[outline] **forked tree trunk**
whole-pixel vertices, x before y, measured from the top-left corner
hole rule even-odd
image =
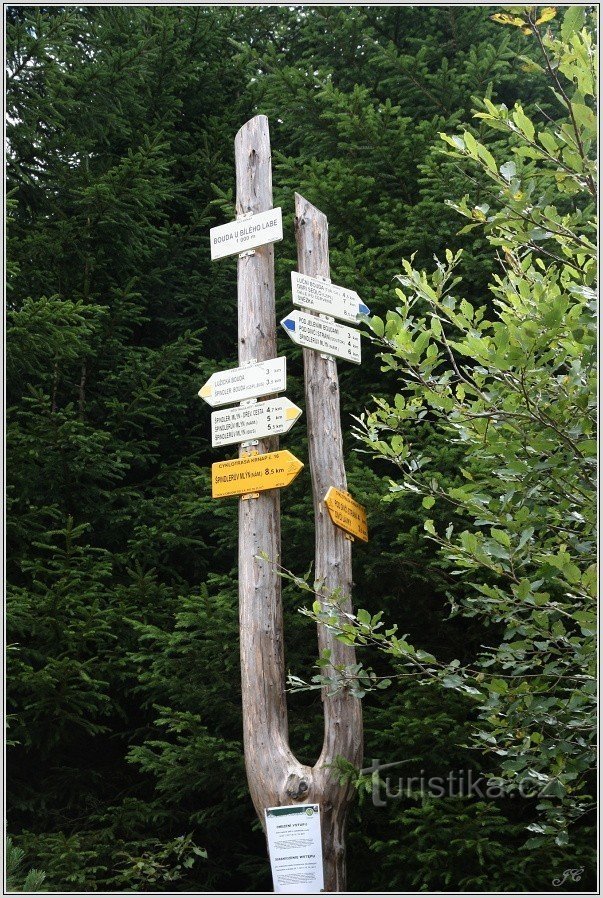
[[[300,764],[289,748],[285,684],[281,590],[275,563],[280,560],[280,517],[279,490],[269,490],[253,498],[239,500],[239,592],[243,719],[245,762],[251,797],[263,826],[265,807],[311,802],[321,805],[325,891],[345,890],[345,823],[353,789],[340,785],[331,765],[339,755],[359,767],[362,761],[362,727],[360,703],[346,692],[331,698],[324,695],[325,735],[321,756],[313,768]],[[351,562],[350,544],[329,519],[322,499],[329,485],[345,489],[336,364],[304,349],[307,407],[316,527],[316,573],[327,591],[338,589],[350,604]],[[276,357],[276,325],[274,291],[274,248],[268,245],[238,259],[239,365]],[[238,216],[272,209],[271,157],[267,117],[259,115],[240,128],[235,140]],[[308,224],[317,211],[308,206],[302,217],[298,210],[297,233],[301,269],[308,274],[328,273],[328,247],[325,222],[319,248],[314,248]],[[333,663],[354,664],[354,650],[334,641],[331,635],[319,628],[319,647],[331,649]],[[278,449],[278,438],[260,440],[256,451],[263,453]],[[311,233],[322,230],[317,223]]]
[[[315,521],[315,578],[321,593],[327,598],[337,592],[337,602],[346,612],[351,612],[352,567],[351,542],[342,530],[331,522],[324,500],[329,487],[348,490],[344,463],[337,364],[334,358],[325,358],[315,350],[303,348],[308,443]],[[345,689],[330,697],[324,690],[323,695],[324,723],[323,750],[314,770],[321,770],[323,842],[326,887],[327,872],[332,891],[345,889],[345,824],[353,790],[339,787],[328,767],[339,755],[360,768],[363,755],[362,704]],[[295,225],[299,272],[308,276],[329,278],[328,222],[325,215],[299,195],[295,194]],[[339,642],[325,626],[318,626],[319,652],[329,650],[332,665],[355,665],[354,648]]]

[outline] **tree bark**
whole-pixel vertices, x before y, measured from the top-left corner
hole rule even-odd
[[[352,566],[351,543],[342,530],[331,522],[324,500],[330,486],[347,491],[347,481],[344,464],[337,365],[334,358],[325,358],[317,351],[304,348],[303,354],[309,457],[315,518],[315,577],[322,595],[327,598],[337,592],[337,601],[345,611],[351,612]],[[321,755],[314,769],[321,772],[323,843],[325,867],[325,884],[330,881],[330,891],[345,889],[345,824],[353,790],[339,787],[328,768],[339,755],[358,767],[362,766],[363,744],[361,703],[345,689],[330,697],[324,689],[323,694],[324,724],[324,741]],[[295,224],[298,255],[298,271],[309,276],[330,278],[327,217],[297,193],[295,199]],[[355,665],[355,649],[338,641],[326,627],[318,626],[319,652],[329,650],[332,665]]]
[[[353,789],[339,785],[336,774],[329,767],[339,755],[359,767],[362,761],[362,729],[360,703],[346,692],[331,698],[324,695],[325,735],[321,756],[313,768],[300,764],[289,748],[285,682],[281,581],[275,565],[280,559],[280,497],[278,489],[259,493],[257,498],[239,499],[239,607],[245,764],[251,797],[263,827],[265,807],[317,802],[321,809],[325,891],[345,890],[345,823]],[[336,365],[317,358],[304,363],[310,378],[308,412],[324,403],[324,410],[313,426],[322,429],[318,439],[311,434],[310,460],[313,471],[317,555],[316,568],[327,590],[340,589],[348,604],[351,585],[351,545],[331,523],[318,493],[326,483],[345,489]],[[274,290],[274,248],[270,244],[238,259],[239,365],[276,357],[276,324]],[[238,216],[272,209],[271,157],[267,117],[259,115],[240,128],[235,140]],[[354,650],[334,641],[320,628],[319,647],[331,649],[334,663],[354,663]],[[259,440],[258,453],[277,451],[278,438]],[[319,238],[324,251],[318,256],[328,268],[328,248],[326,234]],[[304,221],[298,228],[298,243],[305,230]]]
[[[280,557],[280,495],[278,489],[259,493],[257,498],[239,499],[239,597],[244,745],[246,769],[252,799],[260,820],[264,825],[264,808],[291,802],[283,800],[287,778],[292,773],[303,774],[288,746],[288,728],[285,685],[281,580],[275,566]],[[266,245],[238,259],[239,364],[243,365],[254,359],[260,361],[276,357],[276,323],[274,281],[274,245]],[[242,127],[235,138],[235,152],[237,191],[237,215],[262,212],[272,208],[271,158],[268,123],[266,116],[257,116]],[[278,436],[258,441],[257,451],[261,454],[278,450]],[[258,558],[263,553],[270,561]],[[249,450],[240,449],[241,456]]]

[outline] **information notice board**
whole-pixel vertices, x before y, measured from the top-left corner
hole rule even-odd
[[[320,821],[320,809],[318,804],[302,804],[293,806],[275,807],[265,809],[267,839],[275,893],[320,893],[324,888],[322,850]]]

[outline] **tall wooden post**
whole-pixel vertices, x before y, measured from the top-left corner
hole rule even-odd
[[[362,761],[362,729],[360,703],[346,693],[330,698],[324,695],[325,735],[321,756],[313,768],[300,764],[289,748],[286,699],[280,578],[274,566],[280,558],[280,509],[278,489],[239,499],[239,589],[243,719],[245,762],[251,797],[263,826],[265,807],[317,802],[321,809],[325,891],[345,890],[345,822],[353,789],[340,785],[331,765],[339,755],[359,767]],[[316,466],[314,493],[317,521],[317,569],[327,589],[338,589],[349,598],[351,582],[350,545],[329,521],[317,497],[324,484],[345,487],[335,363],[319,359],[309,364],[311,398],[308,407],[309,430],[325,427],[323,438],[335,446],[327,448],[312,436],[310,459]],[[274,247],[268,244],[238,259],[239,365],[276,357],[276,328],[274,286]],[[239,130],[235,142],[238,217],[272,209],[271,157],[267,117],[258,115]],[[323,631],[319,635],[319,647],[331,649],[334,663],[354,663],[354,650],[335,642]],[[298,215],[298,242],[307,240],[305,271],[314,274],[310,261],[314,248],[303,219]],[[278,438],[260,440],[256,448],[260,454],[278,450]],[[326,222],[318,244],[323,247],[321,269],[328,266]],[[326,380],[319,385],[321,371]],[[324,401],[324,412],[316,411]]]
[[[345,611],[351,612],[352,565],[350,540],[330,519],[323,499],[331,486],[346,491],[347,485],[343,452],[338,376],[336,359],[325,357],[315,350],[304,348],[303,353],[308,443],[315,521],[315,577],[325,597],[337,592],[337,600]],[[325,690],[323,694],[324,722],[324,743],[317,767],[329,763],[339,754],[358,767],[362,766],[363,740],[361,703],[346,690],[329,697]],[[329,278],[328,222],[325,215],[296,192],[295,199],[295,225],[299,272],[308,276]],[[340,790],[333,793],[325,804],[324,832],[325,852],[329,852],[337,889],[345,888],[345,830],[347,811],[351,795]],[[338,641],[326,627],[318,626],[319,651],[329,650],[332,665],[352,665],[356,662],[354,648]]]
[[[257,498],[239,499],[239,607],[242,679],[242,695],[245,761],[251,795],[260,820],[264,822],[264,808],[281,804],[282,789],[276,772],[295,767],[295,760],[288,747],[288,731],[285,683],[281,581],[274,564],[280,557],[281,546],[280,523],[280,495],[278,489],[260,493]],[[238,335],[240,365],[276,357],[276,327],[274,273],[274,246],[270,244],[238,259]],[[236,185],[237,189],[236,210],[238,216],[272,209],[271,155],[268,122],[266,116],[257,116],[246,123],[237,134],[235,141]],[[261,440],[256,448],[259,454],[278,450],[278,436]],[[259,559],[260,554],[272,560],[272,564]],[[241,449],[243,456],[249,450]]]

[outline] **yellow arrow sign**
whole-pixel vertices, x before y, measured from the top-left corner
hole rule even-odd
[[[212,464],[212,498],[221,498],[285,487],[292,482],[304,466],[290,451],[284,450],[260,455],[255,454],[232,460]]]
[[[350,494],[334,487],[330,487],[324,499],[332,522],[350,534],[366,542],[369,540],[366,513],[364,507],[355,501]]]

